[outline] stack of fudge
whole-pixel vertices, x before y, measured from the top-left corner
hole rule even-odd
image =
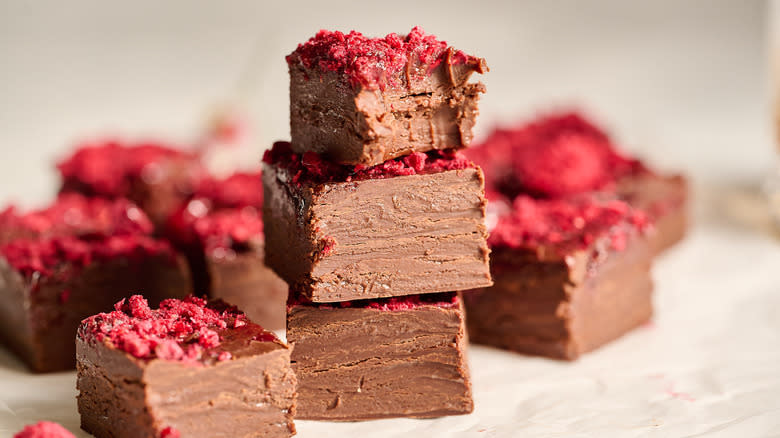
[[[497,130],[482,144],[466,152],[486,170],[489,205],[491,264],[494,287],[465,293],[469,333],[471,341],[524,353],[571,360],[616,338],[649,320],[652,314],[652,285],[650,269],[654,256],[678,242],[685,234],[687,186],[681,175],[660,175],[638,160],[620,153],[604,131],[576,113],[562,113],[543,117],[519,128]]]
[[[277,142],[264,156],[263,181],[266,264],[290,285],[287,312],[287,339],[293,347],[291,359],[298,381],[297,418],[349,421],[388,417],[431,417],[472,412],[473,404],[465,355],[466,339],[463,304],[457,291],[491,286],[486,238],[484,180],[481,169],[457,151],[470,143],[482,84],[467,81],[474,72],[486,72],[485,61],[455,50],[416,27],[406,36],[391,34],[383,38],[369,38],[358,33],[320,32],[287,57],[290,74],[291,142]]]

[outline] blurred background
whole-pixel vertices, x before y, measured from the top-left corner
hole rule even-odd
[[[774,166],[770,112],[767,38],[768,4],[761,1],[708,0],[628,2],[618,0],[486,1],[481,2],[400,0],[381,4],[342,1],[272,2],[241,0],[211,2],[186,0],[117,2],[94,1],[38,2],[0,1],[0,202],[40,203],[53,194],[57,184],[52,164],[79,140],[109,135],[188,141],[200,135],[215,112],[232,105],[244,111],[252,128],[249,146],[240,152],[245,164],[259,161],[261,151],[274,140],[288,138],[288,80],[284,56],[319,29],[357,30],[370,35],[407,31],[418,24],[458,48],[486,58],[492,71],[482,79],[489,89],[482,102],[478,135],[484,135],[496,123],[511,123],[554,108],[574,106],[583,109],[610,128],[622,145],[660,168],[686,170],[697,182],[759,179]]]

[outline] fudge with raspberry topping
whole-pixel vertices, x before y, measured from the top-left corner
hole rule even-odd
[[[165,233],[187,256],[193,276],[195,290],[226,301],[238,306],[254,321],[270,329],[283,329],[285,325],[285,307],[288,286],[264,263],[264,241],[262,217],[263,193],[261,172],[238,172],[226,178],[206,177],[196,188],[192,199],[169,219]]]
[[[25,427],[19,432],[15,434],[13,438],[75,438],[74,435],[59,424],[47,421],[41,421],[33,425],[29,425]]]
[[[64,194],[47,208],[24,214],[11,206],[0,213],[0,323],[0,341],[18,355],[35,372],[48,372],[72,369],[75,365],[75,346],[72,340],[81,319],[109,308],[114,302],[138,290],[146,290],[154,304],[167,297],[182,297],[192,292],[186,263],[168,243],[152,236],[152,223],[138,207],[126,200],[89,199],[77,194]]]
[[[426,418],[470,413],[473,409],[470,381],[466,358],[466,339],[462,301],[456,292],[396,297],[384,299],[318,304],[291,297],[288,307],[288,326],[287,337],[292,347],[292,365],[298,379],[298,419],[352,421],[394,417]]]
[[[469,82],[470,75],[488,71],[485,60],[454,49],[434,36],[425,34],[418,26],[405,35],[390,34],[382,38],[369,38],[355,31],[346,34],[336,31],[322,30],[286,57],[290,74],[290,117],[293,151],[300,153],[311,151],[323,154],[329,160],[345,164],[373,165],[414,152],[467,147],[473,138],[472,129],[478,114],[478,96],[486,90],[482,84]]]
[[[610,199],[603,194],[587,194],[560,199],[536,199],[526,195],[519,195],[509,204],[505,201],[491,201],[491,210],[496,216],[496,224],[490,235],[491,269],[495,283],[494,287],[464,292],[469,336],[471,342],[494,346],[522,353],[572,360],[620,336],[650,319],[652,314],[650,269],[653,254],[647,236],[652,230],[652,223],[645,213],[616,198]]]
[[[292,152],[288,143],[278,142],[265,154],[263,175],[265,198],[263,211],[266,234],[266,264],[291,286],[291,293],[301,294],[313,302],[332,302],[468,289],[490,285],[485,220],[485,204],[482,171],[459,153],[450,151],[417,152],[373,167],[341,165],[326,161],[312,151],[301,155]]]
[[[74,192],[111,199],[128,198],[141,207],[156,225],[160,226],[191,194],[204,172],[199,156],[181,149],[154,142],[124,142],[110,139],[102,141],[88,142],[79,145],[73,154],[59,162],[57,166],[62,180],[61,192]]]
[[[151,309],[144,297],[136,295],[117,303],[113,312],[94,315],[84,320],[79,328],[76,340],[78,367],[78,408],[83,429],[99,438],[192,437],[288,437],[294,434],[295,394],[296,378],[290,366],[290,349],[273,334],[250,320],[236,308],[218,300],[210,302],[191,296],[182,300],[170,299],[162,301],[158,309]]]
[[[467,150],[465,154],[485,169],[487,191],[489,199],[513,198],[521,193],[541,199],[560,199],[585,193],[604,192],[617,196],[649,214],[655,223],[655,230],[649,238],[654,253],[659,253],[677,243],[684,237],[687,221],[686,205],[688,189],[685,177],[677,174],[663,175],[652,170],[639,160],[621,153],[605,131],[576,112],[564,112],[544,116],[515,128],[497,129],[481,144]]]

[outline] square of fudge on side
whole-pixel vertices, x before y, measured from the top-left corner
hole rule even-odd
[[[566,234],[559,229],[540,235],[541,240],[518,245],[511,244],[505,233],[520,235],[524,233],[520,228],[504,227],[499,221],[492,243],[491,270],[494,281],[493,287],[463,292],[470,340],[475,343],[489,345],[522,353],[559,359],[572,360],[617,338],[649,320],[652,315],[652,281],[650,273],[653,255],[651,245],[652,229],[644,222],[644,212],[634,211],[636,223],[622,212],[632,214],[629,206],[621,201],[613,201],[620,211],[607,211],[602,219],[611,216],[610,223],[595,225],[579,222],[576,216],[572,218],[579,226],[567,240],[553,243],[548,240],[553,233]],[[534,234],[528,227],[546,226],[551,221],[526,213],[523,219],[525,235]],[[524,242],[519,237],[514,243]]]
[[[207,196],[196,196],[169,218],[164,232],[186,256],[192,271],[195,290],[214,298],[220,298],[241,308],[253,321],[269,329],[283,329],[285,325],[285,313],[288,286],[264,262],[264,241],[262,215],[262,184],[260,172],[250,174],[236,174],[226,180],[211,184],[212,188]],[[246,196],[240,196],[241,192],[246,192]]]
[[[139,290],[146,290],[154,304],[167,297],[182,297],[192,292],[188,269],[184,261],[167,242],[152,237],[152,224],[143,212],[127,200],[88,199],[75,193],[61,196],[45,209],[22,213],[10,208],[0,214],[0,226],[5,231],[0,240],[0,340],[24,360],[31,369],[40,373],[72,369],[75,364],[75,347],[72,340],[82,319],[93,314],[110,309],[113,303]]]
[[[264,213],[266,262],[293,290],[314,302],[334,302],[470,289],[492,285],[489,273],[483,178],[481,170],[457,154],[442,156],[440,152],[418,153],[376,167],[359,170],[355,167],[341,166],[324,170],[315,166],[330,164],[320,161],[313,164],[318,156],[314,153],[285,155],[293,162],[268,158],[280,149],[277,143],[267,156],[263,174],[265,198]],[[408,164],[416,159],[416,169]]]
[[[457,292],[326,304],[312,304],[291,299],[288,305],[287,337],[293,349],[292,364],[298,379],[298,419],[353,421],[397,417],[426,418],[470,413],[473,409],[470,380],[466,357],[467,340],[462,302]]]
[[[383,38],[369,38],[355,32],[345,35],[339,32],[321,31],[287,57],[290,76],[290,113],[292,144],[294,150],[300,153],[311,151],[323,154],[330,160],[346,164],[374,165],[413,152],[423,152],[435,149],[462,148],[469,145],[473,137],[472,129],[478,114],[478,96],[486,90],[481,83],[470,83],[469,78],[474,72],[483,73],[488,70],[485,61],[456,50],[418,28],[414,28],[407,36],[391,34]]]
[[[132,200],[149,216],[156,226],[162,227],[167,219],[193,192],[200,180],[204,177],[205,171],[199,155],[170,145],[146,141],[136,142],[108,139],[79,144],[72,154],[60,161],[57,165],[62,181],[60,193],[79,193],[92,197],[100,197],[112,199],[125,198]]]
[[[218,301],[209,302],[193,297],[162,302],[159,309],[151,310],[139,295],[119,304],[116,311],[87,318],[79,329],[77,340],[78,378],[78,404],[82,428],[99,438],[178,436],[187,437],[288,437],[294,435],[295,393],[296,380],[290,366],[290,349],[271,333],[249,320],[235,308]]]

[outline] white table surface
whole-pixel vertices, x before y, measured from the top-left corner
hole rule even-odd
[[[255,128],[252,144],[241,153],[245,161],[256,162],[262,149],[274,139],[287,137],[286,69],[280,58],[319,27],[358,28],[372,34],[408,29],[417,22],[463,48],[486,57],[491,67],[479,130],[483,133],[494,123],[570,102],[580,103],[609,125],[627,147],[661,168],[685,170],[695,182],[693,225],[686,241],[659,259],[654,267],[656,315],[652,323],[572,364],[533,358],[475,346],[469,351],[476,408],[472,415],[431,420],[388,420],[349,424],[297,421],[300,437],[481,436],[755,437],[780,435],[780,243],[756,188],[775,160],[769,128],[766,34],[767,10],[763,2],[693,1],[622,2],[617,0],[532,2],[528,1],[481,2],[478,8],[466,1],[428,2],[401,0],[399,8],[377,12],[374,6],[340,1],[302,6],[246,0],[208,3],[190,1],[113,3],[88,1],[46,2],[0,1],[0,201],[16,200],[26,205],[41,204],[53,194],[57,182],[50,165],[75,139],[107,133],[191,138],[214,103],[237,94],[231,91],[251,52],[262,54],[250,80],[237,93]],[[34,376],[0,348],[0,438],[9,437],[25,425],[43,419],[58,421],[82,438],[75,402],[75,373]],[[409,14],[412,5],[423,11]]]

